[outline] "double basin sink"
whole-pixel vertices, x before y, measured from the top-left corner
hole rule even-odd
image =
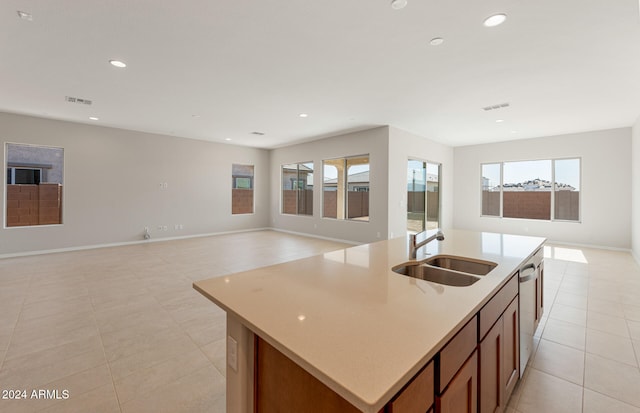
[[[479,260],[466,257],[462,257],[447,255],[437,255],[420,261],[412,261],[401,264],[392,268],[394,272],[415,278],[451,286],[469,286],[480,280],[482,276],[486,275],[498,265],[494,262]]]

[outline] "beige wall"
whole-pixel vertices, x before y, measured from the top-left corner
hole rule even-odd
[[[0,228],[0,255],[136,241],[142,240],[144,226],[149,226],[154,239],[269,227],[269,152],[265,150],[88,125],[10,114],[0,113],[0,139],[4,156],[5,142],[45,145],[65,148],[65,185],[63,199],[63,225],[14,228]],[[255,165],[255,213],[248,215],[231,215],[231,168],[233,163]],[[6,196],[2,196],[2,210],[4,216]],[[168,231],[158,231],[157,226],[166,226]],[[165,182],[168,188],[160,190],[160,184]],[[184,225],[182,230],[176,230],[174,225]]]
[[[323,237],[360,242],[370,242],[386,239],[388,216],[387,206],[388,186],[388,127],[381,127],[363,131],[350,133],[319,140],[271,150],[271,182],[281,183],[281,167],[285,164],[314,161],[314,187],[318,196],[314,196],[313,216],[300,216],[280,214],[282,198],[280,183],[271,187],[271,224],[274,228],[288,231],[312,234]],[[370,175],[369,222],[322,218],[322,160],[365,154],[370,154]]]
[[[631,191],[632,201],[632,252],[636,260],[640,263],[640,116],[632,127],[632,143],[631,147],[632,167],[631,173],[632,185]]]
[[[627,249],[631,247],[631,127],[598,131],[455,148],[455,187],[454,224],[455,228],[539,236],[560,242]],[[487,217],[481,217],[480,163],[558,158],[579,156],[582,160],[581,207],[581,223],[557,222]]]

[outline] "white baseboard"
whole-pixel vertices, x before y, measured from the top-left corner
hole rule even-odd
[[[273,228],[264,227],[257,228],[241,230],[217,232],[212,233],[196,234],[183,236],[160,238],[155,238],[144,240],[121,242],[101,244],[96,244],[84,246],[77,246],[54,249],[30,251],[5,254],[0,254],[0,259],[20,257],[40,255],[57,253],[78,251],[105,248],[113,247],[134,245],[150,243],[171,241],[176,240],[198,238],[224,235],[238,233],[271,230]]]
[[[632,253],[631,249],[627,248],[623,248],[607,246],[591,244],[574,243],[561,241],[557,241],[549,239],[547,239],[546,243],[555,245],[572,247],[583,248],[588,248],[605,250],[614,251],[627,252]]]
[[[328,237],[326,237],[314,234],[292,231],[279,228],[270,227],[269,230],[286,233],[294,235],[302,236],[330,241],[344,243],[352,245],[359,245],[364,244],[361,242],[356,242],[351,240],[347,240]]]

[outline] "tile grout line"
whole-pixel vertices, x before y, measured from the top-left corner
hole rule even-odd
[[[17,326],[21,316],[24,309],[25,301],[26,303],[28,293],[25,293],[23,297],[22,302],[20,305],[20,310],[17,315],[12,329],[9,338],[6,348],[4,351],[2,359],[0,361],[0,371],[2,371],[5,362],[14,337]],[[29,279],[26,290],[27,292],[31,290],[31,285],[33,278],[32,274],[30,274]]]
[[[91,293],[90,293],[88,287],[89,300],[91,304],[92,312],[92,318],[95,326],[97,330],[104,357],[111,380],[111,384],[120,412],[122,413],[122,406],[117,392],[115,387],[115,383],[113,375],[109,361],[107,357],[101,330],[97,322],[96,313],[96,309],[93,302]],[[86,284],[87,282],[86,275],[83,275]]]

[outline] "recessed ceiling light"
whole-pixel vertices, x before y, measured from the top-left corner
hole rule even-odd
[[[489,17],[484,20],[483,25],[487,27],[494,27],[499,25],[503,23],[506,19],[506,14],[496,14]]]
[[[407,5],[407,0],[392,0],[391,3],[391,7],[395,10],[399,10],[405,8]]]
[[[226,141],[230,141],[233,139],[229,138],[225,138],[224,140]]]
[[[304,118],[308,117],[308,114],[304,113],[300,113],[299,116],[299,117]]]
[[[24,20],[31,21],[33,20],[33,18],[32,14],[27,12],[21,11],[18,10],[17,13],[20,18]]]
[[[120,68],[124,68],[127,66],[126,63],[123,62],[118,60],[109,60],[109,63],[114,66]]]
[[[100,119],[97,117],[92,116],[90,117],[89,118],[89,119],[94,121],[98,121]]]
[[[499,123],[504,122],[504,120],[502,119],[498,119],[494,122]]]
[[[430,45],[435,46],[441,45],[444,41],[444,39],[439,37],[436,37],[430,40]]]
[[[512,130],[511,133],[513,134],[518,133],[516,130]]]

